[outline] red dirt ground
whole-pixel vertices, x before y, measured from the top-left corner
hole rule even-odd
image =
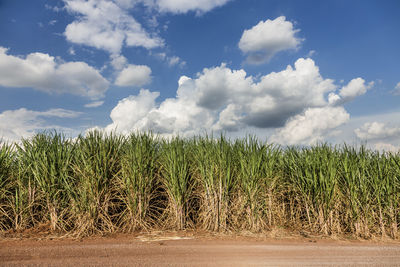
[[[0,239],[0,266],[141,266],[322,266],[400,266],[400,242],[354,241],[345,241],[317,238],[306,238],[300,237],[283,239],[222,236],[192,235],[173,233],[152,235],[121,235],[103,238],[90,238],[81,240],[63,239],[58,238],[53,240],[36,238],[21,239],[15,238],[6,238]]]

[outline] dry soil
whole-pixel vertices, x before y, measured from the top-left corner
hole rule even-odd
[[[14,238],[0,239],[0,266],[141,266],[400,266],[400,242],[344,241],[307,238],[269,239],[251,238],[171,235],[123,236],[117,236],[105,238],[94,238],[79,240],[66,239],[42,240],[37,238],[21,239]]]

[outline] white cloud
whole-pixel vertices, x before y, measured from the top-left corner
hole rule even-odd
[[[213,9],[222,6],[232,0],[172,0],[138,0],[138,2],[142,2],[151,7],[156,9],[161,12],[168,12],[177,14],[182,13],[186,13],[192,11],[196,11],[198,15],[212,10]]]
[[[68,53],[71,55],[76,55],[76,53],[73,47],[71,47],[68,49]]]
[[[116,3],[121,7],[128,9],[134,7],[134,5],[138,2],[140,1],[138,0],[115,0]]]
[[[168,64],[171,66],[177,65],[180,61],[180,58],[176,56],[172,56],[174,57],[169,58],[169,60]]]
[[[329,98],[329,103],[332,105],[340,105],[349,102],[353,100],[357,97],[362,95],[366,93],[368,89],[369,89],[374,85],[374,81],[367,84],[365,84],[365,80],[361,78],[355,78],[357,79],[352,79],[348,84],[340,89],[339,94],[333,93],[330,94],[328,98]]]
[[[31,137],[35,132],[48,129],[58,129],[64,131],[70,132],[72,130],[55,125],[52,125],[46,122],[45,118],[74,118],[78,117],[81,113],[63,109],[52,109],[45,111],[33,111],[22,108],[15,110],[7,110],[0,113],[0,139],[11,142],[18,141],[21,137],[26,138]]]
[[[400,81],[395,87],[395,89],[391,92],[395,95],[400,95]]]
[[[166,53],[165,52],[162,52],[154,54],[155,56],[161,60],[165,60],[167,57]]]
[[[63,10],[63,8],[61,7],[53,6],[46,4],[45,3],[45,8],[49,10],[51,10],[55,12],[59,12]]]
[[[309,108],[303,113],[295,116],[288,121],[284,127],[271,137],[271,141],[274,142],[286,145],[303,144],[307,145],[316,143],[324,140],[324,137],[337,127],[349,121],[350,116],[343,107],[334,107],[326,106],[328,107],[316,108]]]
[[[255,126],[262,127],[269,125],[277,127],[281,126],[288,118],[301,112],[306,108],[311,107],[321,107],[327,104],[325,97],[326,93],[333,91],[336,87],[331,79],[325,79],[320,75],[319,70],[312,59],[305,59],[299,58],[295,64],[295,68],[289,66],[284,70],[278,73],[273,72],[265,76],[261,77],[261,81],[256,85],[256,90],[262,93],[262,97],[258,97],[257,101],[251,105],[251,110],[254,110],[255,114],[254,119],[260,118],[252,124]]]
[[[168,62],[167,63],[170,67],[177,66],[184,67],[186,64],[187,63],[180,58],[181,57],[175,56],[168,56],[165,52],[162,52],[153,54],[157,59],[164,61]]]
[[[293,28],[293,24],[283,16],[281,16],[273,20],[260,21],[256,26],[244,31],[240,40],[239,45],[240,50],[248,55],[247,60],[249,63],[256,64],[266,63],[278,52],[291,49],[297,49],[300,44],[303,40],[295,36],[299,30]]]
[[[365,84],[365,80],[361,78],[358,78],[351,80],[349,84],[341,89],[339,93],[343,100],[346,102],[350,101],[357,97],[366,93],[368,87]],[[372,83],[371,86],[373,85]]]
[[[400,146],[396,146],[392,144],[388,143],[379,142],[373,145],[374,149],[381,151],[387,152],[391,152],[395,153],[400,152]]]
[[[127,64],[127,60],[124,56],[120,55],[111,55],[111,64],[115,70],[122,70]]]
[[[148,66],[142,65],[129,65],[121,71],[118,76],[115,82],[116,85],[121,86],[141,86],[147,84],[151,81],[151,70]]]
[[[388,126],[384,123],[374,121],[376,122],[369,122],[365,123],[362,127],[355,129],[354,133],[355,131],[356,136],[362,140],[381,140],[389,138],[400,138],[400,127],[390,127]]]
[[[174,56],[166,58],[168,59],[168,65],[170,66],[174,66],[179,65],[180,67],[184,67],[186,64],[186,62],[182,60],[182,59],[177,56]]]
[[[314,50],[310,50],[307,54],[306,58],[307,56],[307,58],[310,57],[312,57],[315,53],[316,55],[316,51]]]
[[[155,108],[155,99],[159,96],[159,92],[151,92],[141,89],[138,96],[130,96],[120,101],[117,105],[111,112],[110,116],[113,121],[114,122],[105,128],[110,131],[117,130],[124,133],[129,133],[136,124],[135,128],[139,128],[139,125],[145,123],[140,120],[145,120],[150,111]]]
[[[154,34],[150,34],[124,9],[128,6],[128,1],[123,1],[89,0],[64,0],[66,10],[70,13],[76,16],[76,20],[69,24],[66,28],[64,33],[68,41],[79,44],[90,46],[107,51],[113,54],[119,54],[123,45],[142,47],[149,49],[157,47],[163,46],[163,40]],[[122,9],[118,4],[122,5]]]
[[[10,55],[7,54],[7,49],[0,47],[0,86],[11,87],[31,87],[47,93],[68,93],[88,97],[92,99],[97,99],[103,97],[109,86],[109,82],[94,68],[83,62],[57,62],[55,58],[47,54],[39,53],[31,53],[24,58]]]
[[[372,114],[361,116],[352,116],[349,121],[349,122],[337,128],[340,132],[340,135],[328,138],[329,142],[341,144],[345,142],[352,142],[352,144],[363,144],[372,149],[376,149],[376,144],[381,143],[389,144],[395,147],[400,147],[400,134],[396,135],[394,129],[400,128],[400,124],[396,123],[400,117],[400,110],[387,113]]]
[[[104,101],[94,101],[90,103],[84,105],[84,107],[89,108],[93,108],[98,107],[104,104]]]
[[[212,131],[217,132],[221,131],[228,132],[240,131],[245,132],[249,129],[278,129],[274,135],[275,141],[291,143],[308,143],[320,140],[334,132],[335,128],[349,121],[349,114],[340,106],[330,106],[326,98],[327,93],[335,91],[337,87],[331,79],[325,79],[320,75],[319,70],[312,59],[305,59],[299,58],[294,65],[279,72],[273,72],[263,76],[256,82],[252,76],[248,76],[244,70],[232,70],[224,64],[218,67],[206,68],[194,78],[183,76],[179,79],[176,98],[168,98],[160,103],[156,103],[159,92],[152,93],[147,90],[142,90],[138,96],[131,96],[122,100],[113,110],[111,114],[112,124],[106,126],[108,130],[115,129],[125,133],[137,130],[152,130],[165,136],[178,135],[189,136]]]

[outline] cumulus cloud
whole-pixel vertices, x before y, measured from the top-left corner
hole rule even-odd
[[[73,111],[62,109],[52,109],[45,111],[34,111],[23,108],[15,110],[7,110],[0,113],[0,139],[11,142],[20,140],[20,138],[28,138],[35,134],[35,132],[48,129],[58,129],[64,131],[70,132],[71,130],[66,128],[55,125],[52,125],[46,122],[46,118],[74,118],[78,117],[81,113]]]
[[[278,52],[291,49],[297,49],[303,40],[295,36],[300,30],[294,28],[292,23],[286,19],[283,15],[273,20],[261,21],[256,25],[250,29],[244,31],[239,42],[239,47],[247,56],[247,62],[254,64],[259,64],[267,62]]]
[[[340,105],[353,100],[357,97],[362,95],[366,93],[368,89],[369,89],[375,84],[372,82],[366,84],[364,79],[360,78],[355,78],[357,79],[352,79],[348,84],[340,89],[339,94],[333,93],[330,94],[328,98],[329,98],[329,103],[332,105]]]
[[[352,100],[358,96],[362,95],[366,93],[367,88],[365,84],[365,80],[364,80],[361,78],[356,78],[358,79],[353,79],[348,85],[343,87],[340,91],[339,93],[342,98],[345,99],[346,102]]]
[[[147,84],[151,81],[151,70],[148,66],[142,65],[129,65],[121,71],[118,75],[117,80],[116,78],[115,84],[119,86],[141,86]]]
[[[57,62],[54,57],[43,53],[32,53],[24,57],[8,55],[6,48],[0,47],[0,86],[11,87],[31,87],[47,93],[68,93],[88,97],[92,99],[97,99],[103,97],[109,86],[109,82],[94,68],[83,62]]]
[[[256,98],[255,102],[250,107],[254,115],[249,118],[253,125],[259,127],[264,127],[271,126],[278,127],[283,125],[288,118],[301,112],[308,107],[321,107],[327,104],[325,97],[326,93],[330,92],[336,89],[333,80],[329,79],[325,79],[320,75],[319,70],[312,59],[306,59],[300,58],[295,63],[294,68],[290,65],[284,70],[278,73],[273,72],[262,77],[260,82],[255,87],[256,91],[268,93]]]
[[[148,49],[163,46],[163,40],[155,34],[150,34],[127,12],[125,8],[130,6],[128,1],[85,0],[64,0],[66,10],[71,14],[76,16],[76,19],[66,27],[64,34],[67,40],[74,43],[86,45],[107,51],[113,54],[119,54],[123,45],[134,47],[143,47]]]
[[[160,93],[141,90],[139,95],[131,96],[121,100],[111,113],[112,123],[105,128],[109,130],[115,130],[126,133],[137,130],[143,131],[152,130],[164,136],[180,135],[189,136],[206,132],[225,132],[246,131],[246,129],[277,129],[273,139],[277,142],[286,144],[303,143],[311,143],[321,139],[330,134],[337,127],[349,121],[349,115],[342,106],[333,106],[329,104],[327,97],[329,93],[339,89],[332,80],[323,78],[313,60],[300,58],[294,64],[279,72],[273,72],[256,79],[249,75],[243,70],[232,70],[224,64],[218,67],[206,68],[194,78],[183,76],[179,79],[176,97],[166,99],[158,104],[156,100]]]
[[[379,140],[391,138],[400,138],[400,127],[390,127],[385,124],[385,123],[378,122],[374,121],[376,122],[369,122],[365,123],[362,127],[355,129],[354,133],[355,131],[356,136],[362,140]]]
[[[325,136],[331,131],[341,125],[349,121],[350,116],[343,107],[334,107],[326,106],[328,107],[316,108],[309,108],[303,113],[295,116],[289,120],[283,128],[278,130],[276,134],[271,137],[271,141],[286,145],[303,144],[307,145],[310,144],[314,144],[320,141],[323,141]]]
[[[116,70],[122,70],[123,68],[127,66],[127,58],[122,55],[111,55],[111,62],[110,62],[112,67]]]
[[[106,129],[110,131],[117,130],[124,133],[127,133],[135,128],[140,128],[139,125],[145,123],[140,121],[145,120],[147,115],[148,115],[150,111],[154,109],[156,105],[154,100],[159,96],[159,92],[151,92],[147,90],[141,89],[139,95],[135,96],[130,96],[120,101],[117,105],[111,112],[110,116],[113,122],[112,124],[108,125]]]

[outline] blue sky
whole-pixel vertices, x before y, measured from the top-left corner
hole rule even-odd
[[[139,130],[152,130],[164,136],[182,135],[189,136],[206,132],[223,132],[230,136],[237,137],[250,133],[277,143],[307,145],[322,141],[337,143],[365,143],[377,149],[396,150],[400,148],[400,66],[399,1],[355,1],[223,0],[0,0],[0,135],[7,140],[17,140],[22,137],[28,137],[38,131],[56,128],[73,136],[95,127],[109,131],[114,130],[123,133]]]

